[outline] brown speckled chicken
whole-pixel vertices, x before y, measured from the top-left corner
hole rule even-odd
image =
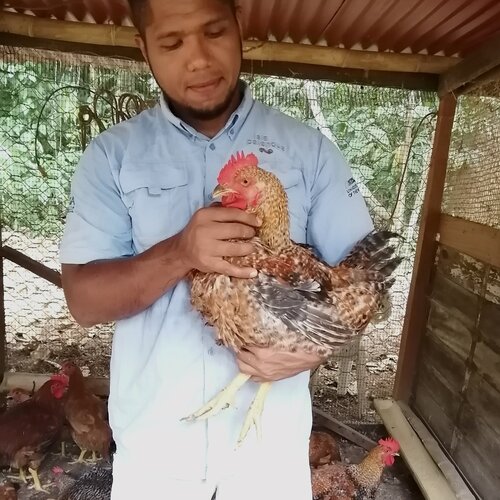
[[[219,343],[238,351],[248,345],[273,346],[291,351],[304,350],[326,357],[361,333],[377,310],[385,293],[392,283],[390,276],[400,261],[393,257],[395,248],[389,243],[394,234],[387,232],[372,233],[359,243],[341,263],[333,267],[319,259],[311,248],[294,243],[290,238],[287,194],[277,177],[259,167],[257,157],[241,153],[231,159],[220,172],[213,198],[219,197],[223,206],[239,208],[255,214],[263,221],[253,242],[256,251],[249,256],[230,258],[231,262],[242,267],[252,267],[258,271],[257,277],[252,279],[239,279],[213,273],[192,272],[191,303],[203,316],[206,322],[215,327]],[[221,393],[187,419],[208,418],[230,404],[236,392],[250,377],[240,373]],[[261,384],[243,427],[239,442],[244,438],[252,424],[258,425],[264,399],[271,384],[267,382]]]
[[[381,478],[384,468],[393,464],[399,450],[399,444],[396,440],[389,438],[380,440],[378,445],[358,464],[347,465],[337,462],[319,467],[312,470],[312,480],[313,500],[366,500],[373,499]]]
[[[23,402],[29,400],[32,396],[35,390],[29,391],[22,388],[17,387],[10,390],[6,397],[8,407],[12,407]]]
[[[41,484],[38,477],[37,470],[52,445],[58,438],[64,422],[64,395],[67,385],[67,378],[60,375],[54,375],[39,388],[30,399],[16,405],[0,416],[0,466],[9,466],[18,469],[21,480],[26,482],[25,467],[29,470],[33,478],[36,491],[43,491]]]
[[[96,453],[98,453],[104,458],[108,458],[111,439],[111,430],[106,419],[107,413],[105,403],[97,396],[92,393],[87,387],[81,370],[74,364],[70,362],[67,362],[62,365],[61,371],[69,377],[69,385],[65,410],[66,418],[71,428],[71,434],[75,442],[81,450],[81,452],[77,462],[84,462],[84,457],[87,451],[91,451],[93,460],[96,461]]]
[[[1,484],[0,485],[0,500],[17,500],[18,496],[17,493],[18,485],[15,485],[9,481],[8,481]]]
[[[312,431],[309,442],[309,462],[311,467],[315,468],[321,465],[324,465],[332,462],[341,460],[340,449],[337,441],[330,433],[317,431]]]

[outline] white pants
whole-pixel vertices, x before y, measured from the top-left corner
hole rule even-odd
[[[211,481],[189,481],[168,479],[168,470],[164,470],[162,475],[156,475],[152,478],[144,464],[139,470],[136,465],[130,467],[124,462],[114,469],[112,500],[210,500],[217,489],[217,500],[311,500],[312,496],[309,466],[306,459],[292,465],[287,459],[287,450],[283,450],[283,462],[288,462],[288,467],[276,462],[270,467],[257,464],[233,476]]]

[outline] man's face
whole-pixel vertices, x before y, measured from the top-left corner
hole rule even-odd
[[[146,17],[145,42],[140,41],[141,49],[148,60],[153,73],[160,87],[177,110],[185,112],[197,118],[210,118],[218,116],[228,109],[237,88],[241,64],[241,41],[239,25],[228,5],[219,0],[150,0],[149,12]]]

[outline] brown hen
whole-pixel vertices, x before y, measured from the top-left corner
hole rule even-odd
[[[380,440],[378,445],[358,464],[346,465],[339,462],[321,466],[311,471],[312,479],[313,500],[366,500],[373,499],[385,467],[394,464],[394,456],[398,455],[399,445],[396,440],[389,438]]]
[[[14,484],[8,481],[0,485],[0,500],[17,500],[18,496],[17,493],[18,485],[14,485]]]
[[[59,436],[64,420],[64,392],[67,385],[66,377],[55,375],[46,382],[35,392],[31,398],[10,408],[0,416],[0,466],[8,466],[18,469],[21,480],[26,482],[25,469],[27,467],[33,478],[36,491],[43,491],[38,477],[37,470],[49,449]]]
[[[247,346],[273,346],[291,351],[304,350],[326,357],[361,333],[379,308],[386,292],[392,283],[390,276],[401,260],[393,256],[395,249],[390,243],[395,234],[388,232],[372,233],[355,246],[350,254],[338,265],[330,266],[319,258],[311,248],[294,243],[290,238],[287,194],[278,178],[272,173],[259,168],[256,156],[239,154],[225,165],[218,177],[218,184],[212,196],[221,198],[222,206],[239,208],[257,215],[263,222],[252,242],[256,250],[251,255],[227,259],[240,267],[252,267],[258,271],[257,278],[241,279],[213,273],[192,272],[191,303],[203,316],[206,322],[215,327],[219,342],[237,351]],[[186,419],[208,418],[230,405],[237,390],[249,379],[249,375],[239,374],[221,393]],[[239,440],[241,443],[252,424],[258,426],[264,400],[271,384],[267,382],[261,384],[245,421]]]
[[[81,452],[77,462],[85,462],[84,457],[88,450],[92,452],[92,460],[96,461],[96,452],[104,458],[109,458],[109,451],[111,440],[111,430],[106,419],[107,412],[105,403],[87,388],[82,372],[76,365],[70,362],[65,362],[60,370],[69,377],[69,385],[65,407],[66,418],[71,428],[71,434],[75,442],[79,447]]]
[[[332,462],[341,460],[340,449],[337,441],[330,433],[317,431],[312,431],[309,442],[309,462],[311,467],[315,468],[321,465],[324,465]]]

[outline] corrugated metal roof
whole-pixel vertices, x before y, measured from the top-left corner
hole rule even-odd
[[[491,36],[500,31],[500,0],[240,0],[244,15],[245,39],[270,40],[317,44],[354,49],[450,55],[464,55]],[[130,25],[127,0],[3,0],[4,9],[21,13],[67,20],[124,25]]]

